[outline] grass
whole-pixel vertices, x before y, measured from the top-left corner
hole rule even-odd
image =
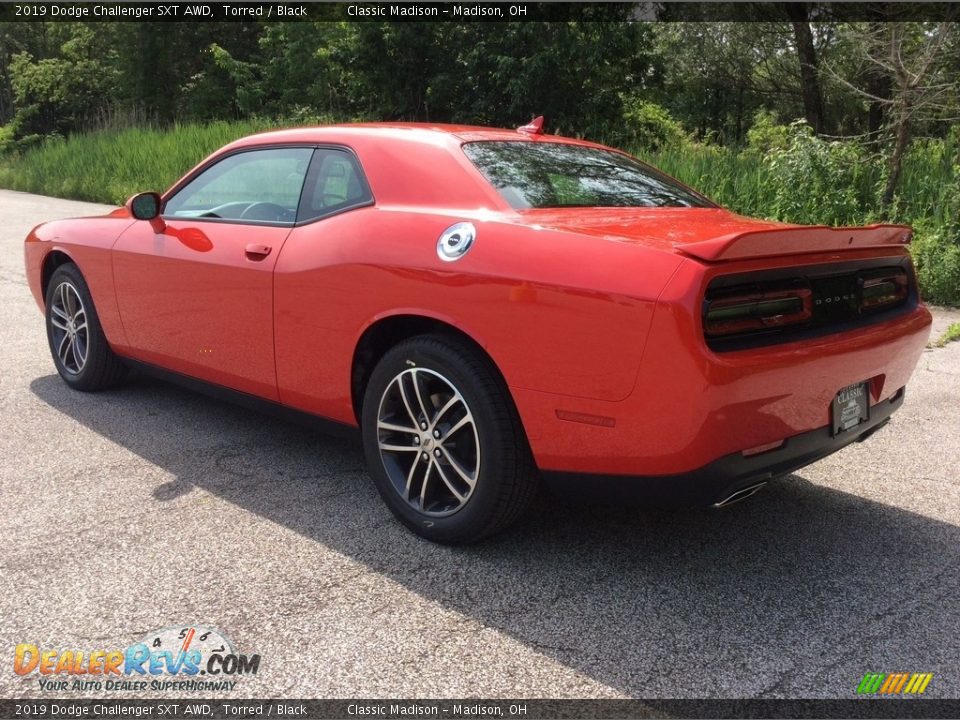
[[[947,329],[939,339],[932,344],[932,347],[940,348],[944,347],[949,343],[955,341],[960,341],[960,322],[953,322]]]
[[[213,151],[237,138],[271,128],[270,123],[262,121],[175,125],[169,129],[139,128],[112,130],[48,140],[36,148],[0,159],[0,187],[66,198],[121,205],[130,195],[147,190],[162,191]]]
[[[658,152],[635,151],[638,156],[701,191],[724,206],[741,214],[808,224],[853,225],[877,222],[883,217],[878,200],[885,175],[884,159],[851,142],[827,142],[793,127],[784,129],[779,146],[741,150],[689,142],[675,143]],[[0,187],[81,200],[119,204],[132,194],[147,190],[162,191],[210,153],[233,139],[277,126],[266,119],[246,121],[180,124],[164,129],[145,127],[103,130],[61,138],[52,138],[25,151],[0,153]],[[897,200],[887,214],[891,220],[915,226],[913,253],[925,298],[941,304],[960,306],[960,132],[945,140],[917,140],[905,159]]]

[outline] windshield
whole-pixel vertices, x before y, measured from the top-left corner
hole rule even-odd
[[[484,141],[467,143],[462,147],[466,155],[514,209],[564,207],[714,207],[712,203],[660,172],[620,153],[578,145],[544,142],[515,141],[499,142]]]

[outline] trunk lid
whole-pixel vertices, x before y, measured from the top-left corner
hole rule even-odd
[[[853,228],[798,225],[744,217],[719,208],[576,208],[531,209],[519,211],[520,216],[529,224],[546,228],[681,253],[709,262],[862,249],[870,247],[897,247],[910,243],[911,231],[907,226],[882,224]]]

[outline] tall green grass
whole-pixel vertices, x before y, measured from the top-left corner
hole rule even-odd
[[[163,191],[206,156],[225,144],[241,137],[270,128],[270,123],[263,121],[243,121],[175,125],[169,128],[133,128],[104,131],[47,140],[35,148],[0,158],[0,187],[73,199],[119,204],[134,193],[148,190]]]

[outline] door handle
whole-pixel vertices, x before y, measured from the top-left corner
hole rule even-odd
[[[254,260],[261,260],[270,254],[272,247],[267,245],[259,244],[248,244],[245,249],[245,252],[248,258]]]

